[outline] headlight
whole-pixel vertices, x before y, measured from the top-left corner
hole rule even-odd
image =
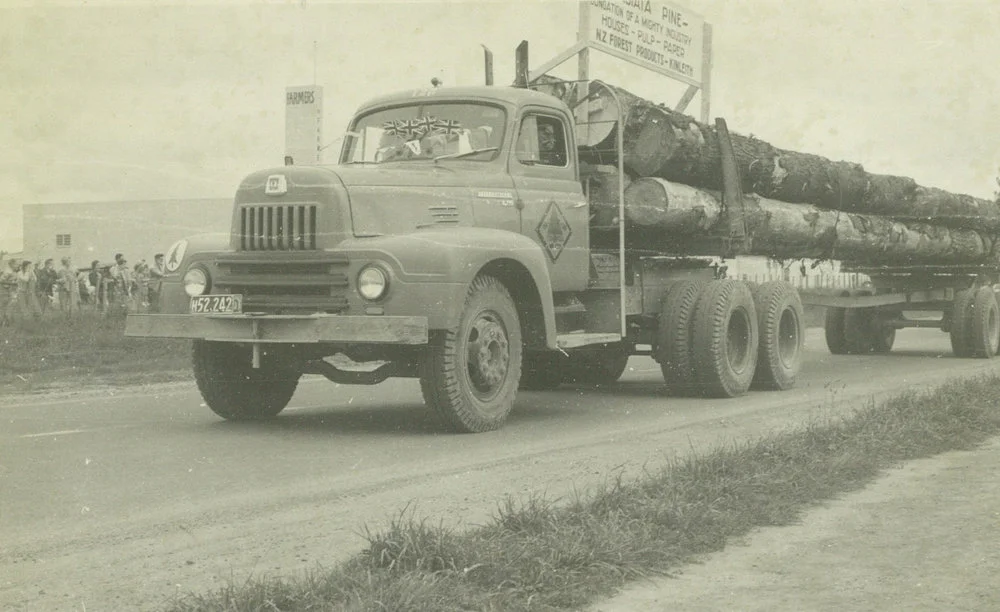
[[[188,270],[183,277],[183,281],[185,292],[190,296],[196,296],[204,294],[208,288],[208,275],[201,267],[193,267]]]
[[[388,287],[388,278],[386,273],[379,267],[372,265],[362,269],[357,278],[357,287],[359,292],[365,300],[374,301],[380,299],[386,294]]]

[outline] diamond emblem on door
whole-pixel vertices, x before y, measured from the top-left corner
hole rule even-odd
[[[551,260],[555,262],[563,251],[572,234],[572,229],[561,210],[555,201],[551,201],[536,230],[542,244]]]

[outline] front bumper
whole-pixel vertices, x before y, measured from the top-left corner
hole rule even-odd
[[[125,335],[132,337],[190,338],[226,342],[248,342],[258,344],[297,344],[320,343],[424,345],[428,342],[428,318],[421,316],[354,316],[330,314],[296,315],[257,315],[241,314],[219,315],[157,314],[129,314],[126,322]]]

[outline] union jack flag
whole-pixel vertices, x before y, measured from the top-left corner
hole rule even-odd
[[[449,135],[459,134],[461,131],[461,125],[459,121],[455,120],[450,120],[438,119],[434,121],[434,131],[443,133]]]
[[[409,125],[408,121],[398,120],[387,121],[382,124],[382,129],[388,134],[402,137],[406,137],[409,132]]]

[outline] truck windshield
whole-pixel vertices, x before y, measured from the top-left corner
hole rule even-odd
[[[414,160],[455,159],[478,161],[490,161],[497,156],[502,143],[506,121],[506,112],[499,106],[476,103],[423,103],[389,108],[369,113],[356,119],[348,136],[341,163],[382,163]]]

